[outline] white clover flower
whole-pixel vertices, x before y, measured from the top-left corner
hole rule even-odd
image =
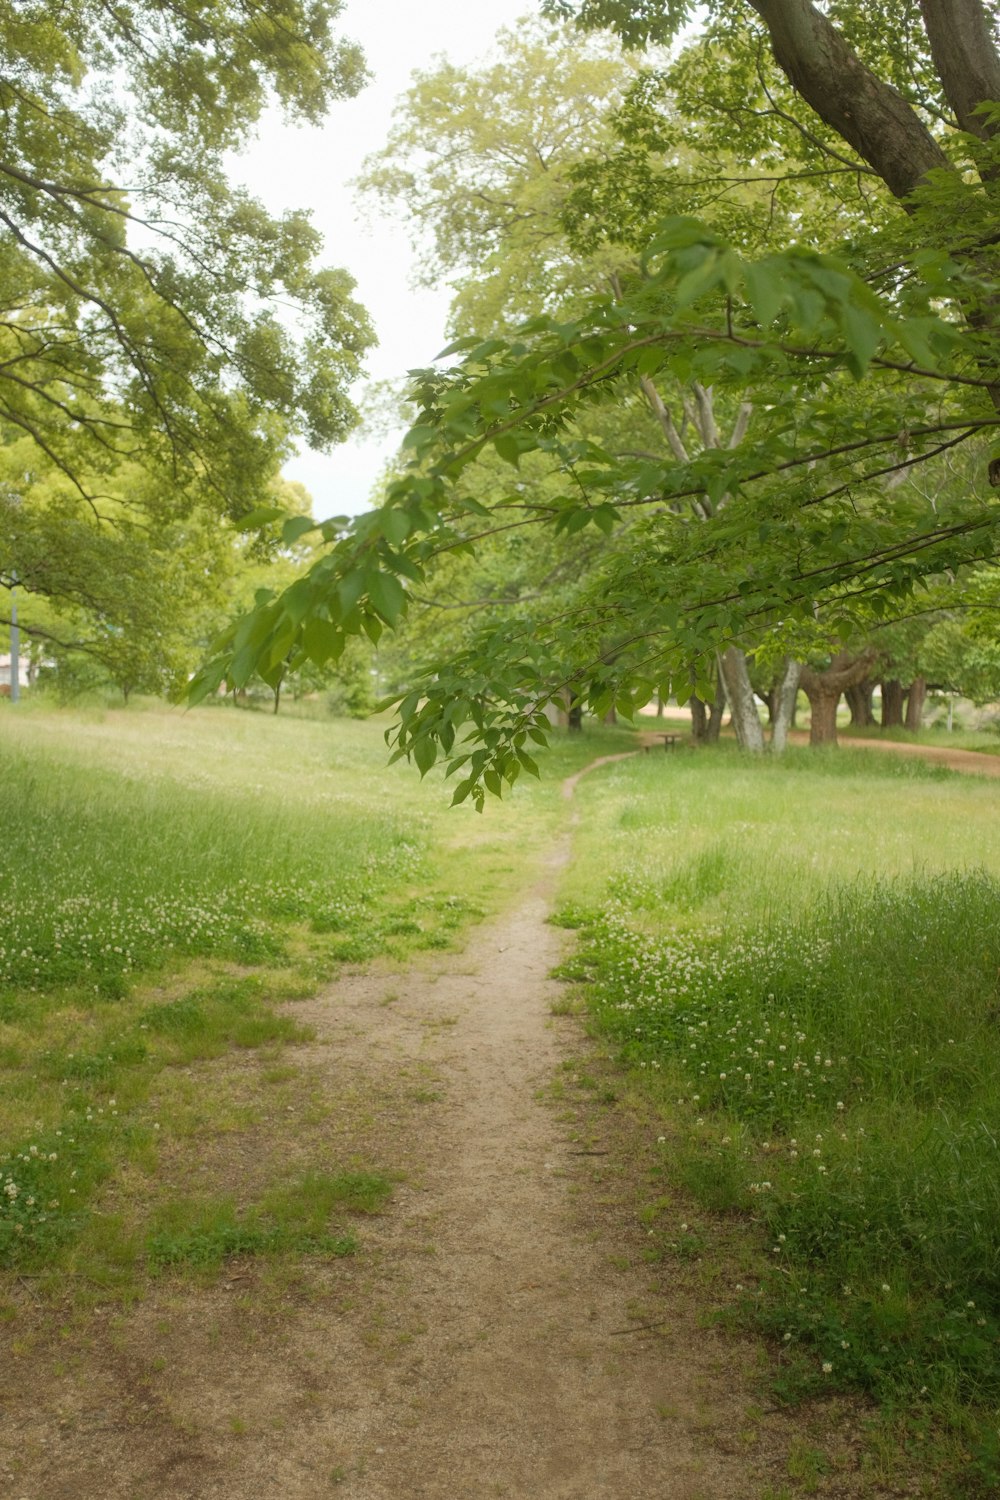
[[[824,1374],[828,1374],[832,1373],[833,1369],[833,1364],[830,1362],[824,1362],[822,1366],[822,1371]]]

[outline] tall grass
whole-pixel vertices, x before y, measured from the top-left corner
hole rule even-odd
[[[248,961],[275,955],[270,918],[295,918],[347,928],[379,890],[414,879],[427,849],[426,828],[392,810],[248,793],[243,785],[205,785],[197,770],[183,783],[156,776],[123,778],[121,770],[67,761],[36,745],[8,749],[1,762],[6,809],[0,864],[4,900],[0,918],[0,986],[45,987],[86,976],[101,990],[115,993],[128,973],[147,968],[171,951],[183,954],[213,953]]]
[[[664,1141],[664,1170],[714,1211],[742,1211],[758,1224],[769,1265],[747,1294],[747,1309],[783,1346],[786,1390],[859,1385],[889,1402],[934,1410],[967,1434],[969,1471],[988,1485],[999,1480],[993,1416],[1000,1397],[1000,884],[992,824],[992,787],[850,756],[754,767],[723,754],[669,767],[627,763],[585,791],[592,807],[584,845],[602,849],[606,882],[603,896],[579,870],[568,883],[583,939],[571,972],[585,978],[593,1019],[676,1122]]]

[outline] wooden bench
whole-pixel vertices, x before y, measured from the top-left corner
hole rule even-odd
[[[658,732],[650,734],[649,739],[644,748],[647,752],[655,747],[655,740],[663,740],[663,748],[665,752],[673,751],[681,741],[684,736],[675,732]]]

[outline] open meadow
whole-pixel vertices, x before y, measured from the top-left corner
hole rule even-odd
[[[696,1318],[761,1349],[759,1400],[820,1417],[845,1400],[865,1433],[854,1489],[815,1433],[790,1448],[773,1483],[735,1495],[989,1495],[1000,1476],[1000,1049],[1000,878],[995,783],[884,755],[791,749],[781,762],[683,747],[602,764],[578,785],[570,856],[551,900],[560,926],[577,930],[559,970],[573,1041],[550,1080],[552,1098],[614,1115],[643,1275],[689,1290]],[[98,1319],[120,1330],[167,1300],[256,1277],[246,1316],[290,1317],[289,1301],[316,1296],[317,1267],[366,1263],[368,1224],[393,1217],[400,1184],[419,1178],[412,1147],[443,1095],[430,1062],[386,1063],[376,1086],[348,1072],[333,1103],[317,1089],[307,1002],[343,973],[386,975],[383,1014],[405,998],[406,978],[466,944],[476,924],[509,911],[544,868],[569,821],[560,779],[635,745],[628,731],[591,729],[542,753],[543,780],[522,779],[505,805],[452,809],[441,777],[388,766],[380,726],[234,711],[47,711],[0,711],[0,759],[5,811],[0,870],[0,1308],[9,1382],[88,1377]],[[29,1444],[3,1453],[0,1473],[37,1484],[46,1452]],[[360,1281],[351,1296],[386,1311],[406,1290]],[[455,1017],[440,1014],[430,1031],[446,1040]]]
[[[0,720],[0,759],[5,811],[0,868],[0,1160],[3,1176],[0,1259],[19,1270],[82,1270],[102,1283],[131,1285],[137,1265],[183,1255],[184,1231],[166,1252],[157,1228],[122,1227],[122,1242],[89,1212],[95,1193],[131,1160],[155,1171],[155,1132],[168,1123],[150,1114],[149,1093],[177,1067],[243,1047],[273,1051],[302,1036],[292,1011],[276,1011],[275,1002],[309,996],[339,968],[379,955],[448,948],[463,925],[488,913],[518,889],[560,818],[558,775],[582,767],[598,741],[565,745],[554,756],[554,777],[519,787],[503,817],[482,821],[468,808],[449,812],[449,793],[437,778],[425,786],[403,767],[388,768],[380,726],[223,711],[5,712]],[[257,1245],[225,1206],[217,1240],[190,1253],[217,1261],[226,1250]],[[279,1232],[265,1213],[259,1243]]]

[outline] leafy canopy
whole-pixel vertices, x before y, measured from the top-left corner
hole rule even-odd
[[[995,324],[995,240],[985,234],[1000,164],[989,114],[956,85],[954,60],[925,38],[915,78],[938,86],[912,103],[893,86],[899,43],[886,5],[874,16],[848,3],[818,10],[802,0],[714,7],[726,48],[691,50],[672,75],[695,126],[702,79],[720,161],[719,120],[733,109],[732,156],[746,183],[781,160],[779,137],[791,130],[803,138],[791,177],[843,171],[862,202],[871,181],[877,208],[869,227],[845,206],[824,209],[824,241],[839,223],[845,244],[835,256],[808,243],[815,188],[785,186],[778,232],[745,193],[720,230],[685,214],[650,223],[670,205],[669,132],[655,145],[644,133],[652,117],[640,108],[608,173],[578,177],[584,197],[612,191],[630,212],[623,242],[642,252],[598,293],[530,319],[512,335],[464,338],[445,352],[449,362],[415,377],[416,421],[404,444],[407,467],[388,487],[382,508],[351,526],[326,522],[327,554],[280,598],[266,600],[223,640],[195,691],[283,673],[287,660],[335,658],[352,634],[379,635],[405,618],[411,595],[443,553],[464,553],[503,531],[597,532],[608,542],[569,605],[541,618],[484,621],[483,630],[430,668],[401,699],[392,742],[425,772],[443,752],[459,781],[455,800],[496,792],[533,764],[526,745],[545,735],[544,704],[569,685],[599,712],[612,703],[627,713],[655,690],[704,691],[715,650],[740,639],[777,648],[820,611],[828,628],[847,640],[863,619],[888,617],[923,579],[994,555],[994,499],[957,491],[939,505],[900,481],[959,445],[996,432],[998,352]],[[752,441],[636,451],[601,444],[597,414],[627,405],[648,387],[699,390],[723,407],[753,406]],[[615,18],[627,41],[671,31],[687,8],[584,5],[590,20]],[[740,114],[718,69],[741,57],[753,78],[747,150],[739,133]],[[511,483],[484,502],[467,477],[487,449],[511,468]],[[934,98],[941,112],[962,94],[958,118],[987,122],[980,132],[926,124]],[[528,485],[517,478],[528,455],[543,459],[561,484]],[[587,215],[576,198],[563,217],[585,252]],[[811,72],[818,46],[842,71]]]
[[[302,212],[274,219],[252,197],[227,182],[223,154],[243,142],[274,97],[294,116],[317,121],[334,99],[355,93],[366,76],[358,49],[333,37],[341,0],[281,0],[265,7],[169,0],[154,5],[72,0],[56,9],[37,3],[4,6],[0,15],[0,47],[6,60],[0,96],[0,425],[30,437],[40,463],[60,471],[99,510],[103,475],[129,459],[160,475],[165,485],[233,513],[250,508],[265,490],[294,430],[321,447],[343,437],[355,418],[346,389],[372,336],[347,274],[314,265],[320,239]]]

